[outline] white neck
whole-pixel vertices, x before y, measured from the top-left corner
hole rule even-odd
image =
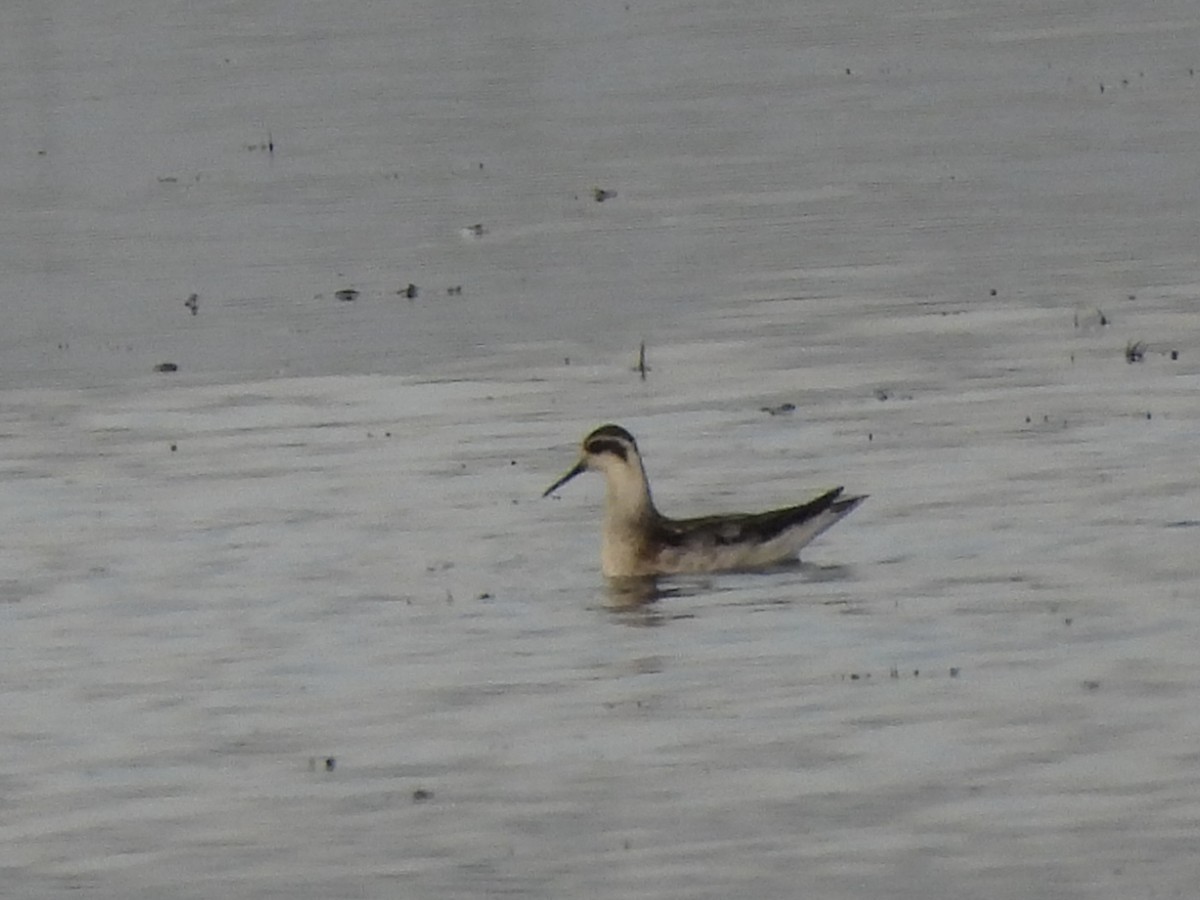
[[[654,506],[645,473],[639,461],[635,456],[629,464],[614,466],[606,471],[606,504],[602,540],[602,568],[607,576],[620,576],[636,574],[639,570],[651,524],[659,514]]]
[[[605,471],[606,481],[606,521],[616,526],[636,526],[645,522],[656,514],[647,478],[640,460],[635,455],[628,463],[613,467]]]

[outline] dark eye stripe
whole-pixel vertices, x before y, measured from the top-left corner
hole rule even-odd
[[[585,448],[588,453],[594,455],[598,455],[606,452],[614,454],[623,460],[627,460],[627,448],[625,444],[619,441],[600,438],[592,440],[587,443]]]
[[[622,439],[631,444],[635,443],[633,436],[623,428],[617,425],[611,424],[601,426],[593,431],[588,437],[589,439],[610,438],[617,438]]]

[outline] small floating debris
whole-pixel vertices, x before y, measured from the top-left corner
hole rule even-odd
[[[1127,343],[1125,350],[1125,358],[1128,364],[1144,362],[1145,354],[1147,347],[1144,341],[1131,341]]]
[[[401,295],[410,300],[414,299],[418,296],[419,290],[418,286],[410,282],[406,287],[398,291],[397,294]]]
[[[351,302],[357,300],[360,294],[358,290],[351,288],[343,288],[335,292],[336,299],[343,302]]]
[[[198,293],[192,293],[185,302],[184,305],[191,313],[194,317],[198,314]]]
[[[771,416],[785,415],[794,412],[796,408],[794,403],[789,402],[785,402],[775,406],[767,406],[761,407],[761,411],[766,413]]]
[[[418,788],[412,792],[412,798],[414,803],[422,803],[431,800],[434,796],[434,792],[431,790],[422,788]]]
[[[1092,312],[1086,312],[1082,313],[1077,309],[1074,316],[1074,324],[1075,328],[1090,328],[1097,325],[1101,327],[1106,327],[1112,324],[1110,319],[1101,309],[1097,308]]]
[[[615,190],[609,190],[598,187],[594,187],[592,193],[593,197],[596,202],[601,203],[614,198],[618,195]]]
[[[487,230],[482,223],[477,223],[460,229],[460,234],[465,238],[469,239],[476,238],[480,238],[487,234]]]
[[[893,665],[889,668],[888,676],[892,681],[907,678],[919,679],[922,675],[920,668],[902,669],[897,665]],[[873,677],[883,678],[882,674],[868,671],[848,672],[834,676],[841,681],[862,682],[871,681]],[[952,666],[947,669],[948,678],[958,678],[962,670],[957,666]]]
[[[162,362],[154,366],[154,371],[162,373],[172,373],[177,372],[179,368],[177,364],[172,362]]]
[[[157,179],[158,183],[165,184],[173,184],[178,183],[178,177],[174,176],[159,176]]]

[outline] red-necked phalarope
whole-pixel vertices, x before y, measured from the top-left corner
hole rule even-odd
[[[842,497],[843,487],[837,487],[804,504],[755,514],[729,514],[677,520],[662,515],[655,506],[635,438],[622,427],[608,423],[594,430],[583,440],[580,461],[545,491],[544,497],[586,470],[596,470],[606,475],[607,492],[601,556],[603,574],[612,578],[764,568],[794,558],[799,550],[855,509],[867,495]]]

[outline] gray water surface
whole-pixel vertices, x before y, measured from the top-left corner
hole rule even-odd
[[[221,897],[1068,898],[1191,897],[1200,878],[1200,711],[1197,442],[1200,19],[1192,4],[850,3],[415,3],[9,3],[0,14],[3,329],[0,333],[0,895],[19,897]],[[663,581],[655,602],[627,605],[599,577],[600,482],[581,478],[549,500],[538,496],[573,460],[579,438],[605,420],[637,434],[661,507],[677,516],[798,502],[836,483],[872,498],[785,571]],[[632,372],[643,341],[650,371]]]

